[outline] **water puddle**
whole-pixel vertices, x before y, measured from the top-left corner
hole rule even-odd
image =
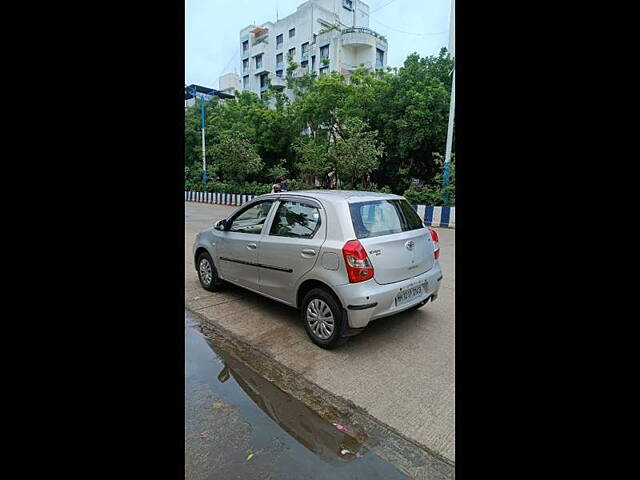
[[[185,341],[186,353],[185,376],[185,479],[236,479],[383,479],[388,480],[408,478],[389,463],[363,447],[362,434],[348,431],[326,421],[302,404],[250,369],[243,363],[223,351],[196,330],[197,321],[185,311]]]

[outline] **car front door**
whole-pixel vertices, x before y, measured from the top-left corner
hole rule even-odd
[[[245,287],[258,290],[259,271],[257,255],[260,238],[274,200],[266,200],[251,204],[237,213],[228,220],[228,226],[226,230],[220,232],[218,244],[216,249],[221,273],[224,279]]]
[[[260,265],[259,281],[261,292],[289,303],[295,303],[295,287],[299,279],[306,273],[314,267],[321,247],[326,237],[326,220],[324,210],[318,202],[308,199],[287,197],[287,199],[281,199],[273,209],[276,209],[267,231],[263,232],[258,251],[258,261]]]

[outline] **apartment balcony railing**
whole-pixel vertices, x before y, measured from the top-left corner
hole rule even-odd
[[[364,34],[371,35],[380,40],[386,43],[387,42],[387,38],[370,29],[365,27],[350,27],[342,30],[343,35],[351,33],[359,33]]]
[[[275,76],[271,76],[271,83],[272,87],[278,89],[285,88],[286,86],[286,82],[284,78],[273,75]]]
[[[268,43],[268,34],[263,35],[258,37],[255,37],[253,42],[251,46],[255,46],[259,44],[260,43]]]
[[[251,47],[251,55],[254,56],[256,55],[265,53],[267,49],[267,43],[263,42],[261,42],[256,44]]]
[[[255,68],[253,73],[256,75],[258,75],[262,73],[267,72],[267,69],[264,63],[260,66]]]
[[[364,62],[358,65],[352,65],[344,64],[343,63],[342,68],[349,71],[354,71],[360,68],[371,69],[372,67],[372,63],[370,62]]]

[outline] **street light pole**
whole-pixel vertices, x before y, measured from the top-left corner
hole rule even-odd
[[[450,28],[449,37],[449,52],[453,59],[452,83],[449,115],[444,168],[442,186],[443,190],[447,186],[449,179],[452,144],[454,123],[455,107],[455,0],[451,0]],[[448,194],[444,193],[444,202],[448,204]]]
[[[205,114],[204,101],[204,97],[201,97],[201,116],[202,138],[202,182],[206,184],[207,178],[206,166],[205,143]]]

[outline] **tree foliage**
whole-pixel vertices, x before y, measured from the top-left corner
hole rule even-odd
[[[378,167],[379,159],[383,152],[383,148],[376,139],[378,131],[368,131],[366,123],[357,118],[348,118],[340,128],[340,137],[329,147],[329,153],[337,168],[338,176],[347,180],[350,188],[354,188],[360,183],[366,186],[369,174]]]
[[[270,86],[261,98],[249,91],[237,92],[237,96],[222,103],[206,102],[206,145],[207,163],[213,166],[209,174],[210,182],[234,181],[255,182],[262,184],[288,178],[292,184],[326,188],[365,188],[376,189],[378,184],[398,194],[406,192],[413,178],[421,179],[423,197],[436,190],[439,178],[441,183],[443,165],[438,155],[443,156],[446,140],[450,97],[452,60],[443,48],[437,56],[421,57],[416,53],[409,55],[401,68],[372,71],[361,68],[351,73],[346,80],[338,71],[325,75],[303,74],[299,64],[288,58],[285,81],[290,97]],[[185,174],[192,182],[201,162],[200,111],[199,107],[185,110]],[[448,189],[454,191],[455,187],[452,176]]]

